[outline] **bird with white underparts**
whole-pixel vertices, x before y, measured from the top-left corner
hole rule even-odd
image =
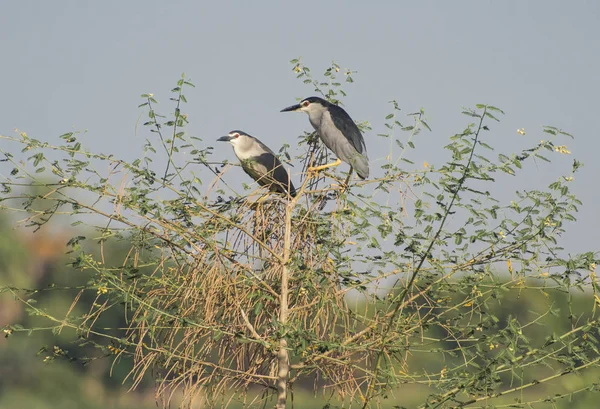
[[[222,141],[229,142],[233,147],[234,153],[239,160],[242,168],[245,172],[261,186],[265,186],[272,192],[277,192],[296,197],[296,191],[288,173],[285,169],[280,161],[269,147],[256,138],[240,130],[233,130],[228,135],[218,138],[218,141]]]
[[[344,109],[319,97],[312,96],[304,99],[298,104],[285,108],[280,112],[306,112],[312,125],[323,142],[338,158],[335,162],[315,167],[309,168],[309,171],[316,172],[331,167],[338,166],[342,161],[349,164],[357,173],[360,178],[365,179],[369,177],[369,166],[365,142],[361,132],[353,120]]]

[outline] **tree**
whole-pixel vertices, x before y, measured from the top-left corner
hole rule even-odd
[[[569,175],[561,177],[542,190],[520,190],[508,201],[491,194],[502,175],[520,176],[530,162],[550,162],[549,155],[570,153],[559,141],[571,135],[552,126],[541,129],[549,139],[515,154],[501,153],[492,160],[491,126],[504,112],[489,104],[462,111],[469,123],[444,146],[451,155],[446,164],[417,169],[407,157],[428,126],[423,109],[407,116],[407,125],[395,100],[384,122],[388,132],[377,136],[391,145],[389,155],[373,179],[351,182],[347,189],[338,173],[306,174],[307,166],[326,162],[328,154],[313,133],[300,135],[295,163],[302,163],[300,189],[292,200],[274,194],[256,201],[260,188],[245,185],[242,194],[228,184],[230,164],[212,160],[212,148],[199,138],[186,135],[185,90],[193,85],[183,75],[173,90],[174,112],[165,117],[156,112],[158,102],[151,93],[142,95],[149,133],[143,156],[130,163],[114,156],[86,151],[77,132],[62,135],[63,144],[45,144],[24,134],[2,139],[22,145],[28,164],[6,151],[4,161],[15,167],[2,183],[4,210],[27,213],[26,225],[38,229],[55,216],[88,226],[68,242],[73,267],[89,273],[89,283],[81,292],[95,295],[82,316],[51,316],[15,287],[3,288],[56,328],[74,328],[78,343],[95,345],[101,354],[133,358],[130,376],[133,388],[150,374],[158,382],[157,395],[167,403],[176,392],[183,391],[182,406],[191,406],[197,398],[225,406],[237,400],[250,407],[269,403],[284,409],[296,385],[312,387],[327,394],[330,405],[370,407],[383,404],[429,408],[498,405],[524,406],[597,390],[599,325],[594,303],[574,308],[573,291],[592,290],[598,304],[595,253],[565,257],[557,240],[581,203],[569,190],[569,183],[582,164],[574,160]],[[333,63],[318,81],[300,60],[291,60],[296,77],[336,104],[343,98],[342,82],[352,84],[354,73]],[[551,396],[539,386],[574,373],[592,376],[576,389],[554,390]],[[534,312],[511,310],[518,294],[543,295]],[[115,310],[126,317],[125,329],[97,325],[101,317]],[[108,258],[102,249],[114,241],[127,243],[130,249],[123,259]],[[153,159],[160,154],[168,158],[165,170],[156,169]],[[47,188],[45,195],[27,193],[22,186]],[[286,144],[280,152],[283,160],[292,160]],[[28,330],[10,325],[6,334]],[[186,161],[181,154],[185,149],[195,159]]]

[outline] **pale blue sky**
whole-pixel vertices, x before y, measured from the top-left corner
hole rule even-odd
[[[345,106],[355,120],[369,120],[375,129],[365,137],[374,170],[387,153],[388,144],[376,137],[389,110],[388,101],[396,98],[405,114],[425,107],[433,131],[418,141],[422,149],[408,158],[440,165],[447,156],[441,149],[449,136],[462,130],[468,119],[460,115],[461,107],[487,102],[505,110],[507,116],[486,135],[497,149],[509,152],[546,138],[541,132],[541,125],[553,125],[576,135],[577,140],[561,140],[585,166],[571,186],[584,202],[578,225],[570,226],[566,245],[570,251],[600,249],[600,218],[598,214],[600,163],[595,159],[600,146],[596,120],[600,107],[600,2],[558,1],[370,1],[219,1],[2,1],[0,5],[0,134],[11,134],[16,127],[39,139],[51,141],[71,129],[88,129],[87,146],[128,159],[137,157],[148,133],[140,129],[135,133],[141,93],[153,92],[167,112],[169,92],[183,71],[198,87],[187,92],[189,103],[184,109],[191,121],[188,131],[216,147],[214,157],[234,160],[230,147],[211,142],[232,129],[242,129],[258,137],[276,150],[285,142],[295,145],[297,135],[310,128],[305,114],[279,114],[279,110],[314,92],[293,77],[289,60],[298,56],[318,74],[333,60],[358,72],[355,84],[346,88]],[[542,187],[556,178],[551,167],[541,164],[527,168],[531,184]],[[508,177],[500,189],[507,195],[516,188]],[[568,171],[572,157],[554,156]],[[527,136],[516,135],[516,128],[526,128]]]

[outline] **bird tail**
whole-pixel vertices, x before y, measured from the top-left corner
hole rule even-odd
[[[291,197],[295,197],[297,193],[295,189],[295,188],[291,182],[290,180],[289,188],[289,192]]]
[[[365,155],[359,154],[360,155],[356,155],[353,161],[352,166],[356,171],[359,177],[364,180],[368,178],[369,174],[369,168],[368,159]]]

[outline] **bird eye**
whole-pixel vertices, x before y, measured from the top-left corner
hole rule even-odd
[[[237,134],[236,132],[233,136],[236,138],[240,137],[239,136],[238,132]]]
[[[303,107],[307,107],[310,103],[309,101],[304,101],[302,104]]]

